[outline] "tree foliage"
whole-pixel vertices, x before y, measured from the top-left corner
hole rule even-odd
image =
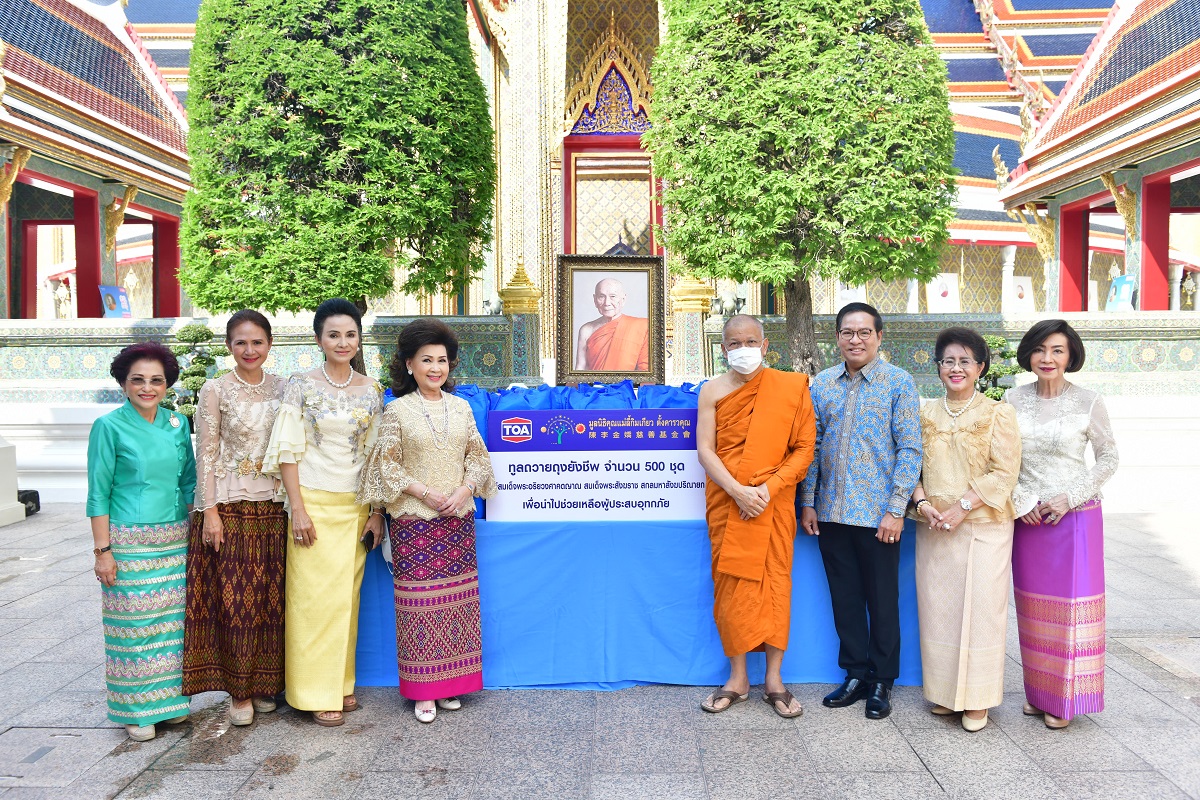
[[[983,335],[990,352],[990,364],[988,372],[980,377],[977,383],[978,389],[988,397],[997,401],[1001,400],[1008,386],[1002,385],[1001,381],[1024,371],[1014,363],[1018,351],[1003,337],[994,335]]]
[[[810,372],[819,364],[812,328],[808,278],[833,275],[848,283],[932,276],[954,212],[952,166],[954,141],[944,65],[932,47],[918,0],[664,0],[668,31],[654,59],[654,128],[644,137],[653,154],[655,172],[664,182],[665,244],[692,271],[705,275],[784,286],[793,365]]]
[[[482,246],[490,239],[495,172],[491,127],[485,92],[472,60],[462,0],[205,0],[200,8],[189,79],[189,151],[194,189],[184,202],[182,283],[197,306],[212,310],[251,308],[302,310],[336,295],[358,300],[383,295],[392,288],[394,265],[408,269],[403,290],[419,294],[463,287],[482,267]]]

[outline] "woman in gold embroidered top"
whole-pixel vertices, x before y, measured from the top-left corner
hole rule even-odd
[[[452,710],[461,707],[457,696],[482,689],[480,613],[472,497],[491,497],[497,492],[490,459],[467,402],[448,393],[454,389],[451,373],[457,362],[458,342],[452,330],[439,320],[421,319],[407,325],[400,334],[390,371],[395,399],[384,411],[379,438],[360,477],[359,502],[386,506],[389,516],[397,621],[397,642],[400,694],[416,702],[416,717],[422,722],[433,722],[437,707]]]
[[[986,727],[989,709],[1002,703],[1014,509],[1010,498],[1021,464],[1020,434],[1012,408],[978,393],[977,381],[988,369],[991,357],[985,341],[975,330],[951,327],[938,334],[934,355],[946,397],[923,405],[921,412],[923,459],[921,479],[912,496],[919,521],[916,545],[916,576],[924,697],[934,703],[933,714],[947,715],[963,711],[961,725],[972,733]]]
[[[284,380],[262,371],[272,345],[271,323],[258,311],[242,310],[231,316],[226,327],[226,343],[236,363],[232,371],[203,385],[197,400],[196,429],[199,458],[195,508],[189,534],[188,587],[183,674],[184,694],[192,695],[212,690],[230,693],[229,721],[234,725],[250,725],[256,713],[276,710],[275,697],[283,688],[284,573],[288,522],[278,479],[262,473],[263,460],[284,387]]]
[[[369,508],[354,498],[360,472],[374,437],[382,402],[382,388],[378,382],[352,370],[351,360],[361,347],[361,314],[351,302],[340,298],[322,302],[314,316],[315,339],[327,359],[318,369],[289,378],[264,458],[263,473],[281,475],[291,513],[286,572],[285,659],[286,700],[293,708],[310,711],[318,725],[329,727],[344,724],[343,713],[358,709],[354,692],[359,595],[367,554],[360,540],[370,547],[376,546],[383,534],[382,514],[369,514]]]
[[[127,398],[121,407],[95,420],[89,436],[87,516],[91,518],[97,580],[101,582],[109,720],[124,724],[131,739],[143,741],[155,738],[157,722],[178,723],[187,719],[189,702],[181,687],[188,523],[187,514],[195,491],[196,469],[186,418],[159,405],[181,372],[174,354],[160,343],[147,342],[123,348],[109,368]]]

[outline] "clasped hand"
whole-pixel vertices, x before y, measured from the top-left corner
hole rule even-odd
[[[430,487],[422,500],[426,506],[438,512],[440,516],[454,515],[471,498],[472,494],[470,488],[464,485],[458,487],[448,496]]]
[[[1056,526],[1071,509],[1067,495],[1063,493],[1045,502],[1039,502],[1035,508],[1020,518],[1026,524],[1037,526],[1048,524]]]
[[[742,520],[748,520],[756,517],[765,510],[770,500],[770,494],[766,483],[758,486],[738,486],[733,493],[733,497],[739,508],[739,515]]]

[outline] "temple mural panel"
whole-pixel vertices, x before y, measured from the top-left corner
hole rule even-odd
[[[566,63],[565,86],[573,84],[579,72],[587,66],[586,60],[595,42],[604,35],[611,21],[624,33],[648,70],[659,40],[658,0],[569,0],[566,46]]]

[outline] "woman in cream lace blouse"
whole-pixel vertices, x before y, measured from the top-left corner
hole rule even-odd
[[[354,497],[358,478],[374,436],[382,404],[382,388],[378,382],[352,370],[351,360],[361,347],[361,313],[344,298],[322,302],[314,316],[315,338],[326,360],[318,369],[290,377],[264,458],[263,472],[280,475],[287,495],[291,522],[287,556],[285,634],[285,680],[287,701],[293,708],[310,711],[319,726],[336,726],[344,723],[344,713],[359,708],[354,694],[358,607],[367,549],[377,545],[383,533],[382,514],[374,514]]]
[[[921,520],[916,543],[916,576],[924,697],[934,703],[933,714],[947,715],[963,711],[962,728],[975,733],[987,725],[989,709],[1002,703],[1009,585],[1014,513],[1011,496],[1021,464],[1020,435],[1013,409],[977,392],[977,380],[989,368],[990,356],[986,343],[976,331],[950,327],[939,334],[934,348],[938,374],[946,392],[944,399],[925,403],[921,411],[923,462],[921,479],[912,496]]]
[[[233,725],[250,725],[256,711],[264,713],[275,710],[275,697],[283,688],[284,578],[287,526],[278,479],[262,474],[263,459],[282,395],[283,380],[262,370],[273,343],[270,322],[258,311],[242,310],[229,318],[225,341],[236,363],[232,371],[206,383],[199,393],[196,420],[198,463],[195,509],[190,526],[183,673],[184,694],[193,695],[212,690],[230,693],[229,719]]]
[[[1018,364],[1038,377],[1036,382],[1008,390],[1004,399],[1015,408],[1022,435],[1022,463],[1014,498],[1018,519],[1014,536],[1013,576],[1026,696],[1025,714],[1042,715],[1048,728],[1065,728],[1075,715],[1103,711],[1105,636],[1105,603],[1103,557],[1103,521],[1100,488],[1117,471],[1118,453],[1103,398],[1066,380],[1066,374],[1080,370],[1086,357],[1082,340],[1065,320],[1046,320],[1033,325],[1018,346]],[[1084,457],[1089,443],[1096,461],[1089,470]]]
[[[457,696],[482,689],[481,640],[473,497],[490,497],[497,492],[490,459],[467,402],[448,393],[453,390],[452,371],[457,362],[458,342],[452,330],[439,320],[421,318],[401,331],[390,371],[395,398],[384,411],[377,442],[361,474],[358,498],[360,503],[386,506],[390,520],[390,539],[395,589],[399,690],[404,697],[416,701],[416,717],[422,722],[433,722],[437,707],[450,710],[461,707]]]

